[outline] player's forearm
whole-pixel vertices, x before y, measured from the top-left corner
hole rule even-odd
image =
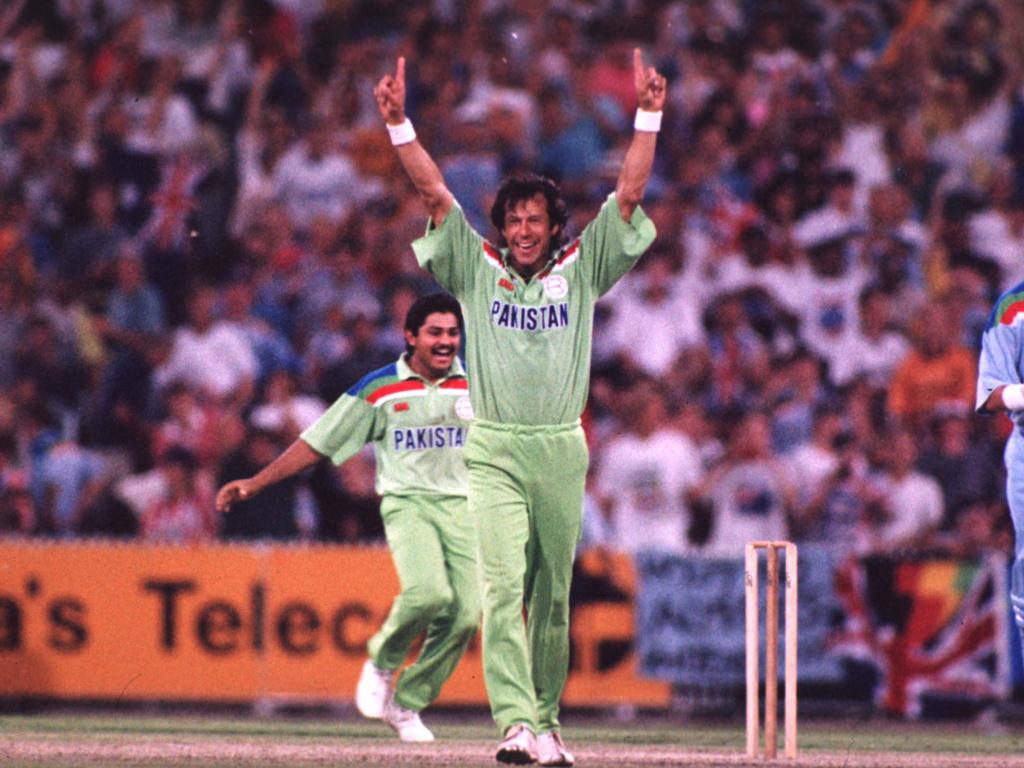
[[[440,225],[450,209],[453,198],[445,183],[439,168],[417,139],[394,147],[404,170],[418,192],[435,224]]]
[[[630,221],[634,211],[641,203],[645,188],[652,171],[658,133],[636,130],[622,165],[616,189],[616,199],[622,216],[625,221]]]
[[[252,480],[257,486],[257,492],[271,485],[275,484],[303,471],[320,460],[322,456],[318,453],[307,443],[301,439],[297,439],[279,456],[254,476]]]

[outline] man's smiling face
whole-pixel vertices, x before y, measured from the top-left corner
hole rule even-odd
[[[410,367],[419,374],[431,380],[436,380],[447,375],[453,363],[460,344],[460,326],[457,318],[451,312],[436,312],[428,315],[417,333],[413,335],[409,330],[405,331],[406,342],[413,348],[409,358]]]
[[[550,254],[552,239],[558,232],[558,225],[552,225],[546,199],[541,193],[533,197],[510,204],[506,210],[502,234],[508,246],[511,266],[524,278],[529,278],[541,270],[546,263]]]

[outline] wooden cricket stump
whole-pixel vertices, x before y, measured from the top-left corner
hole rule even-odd
[[[797,609],[798,555],[795,543],[784,541],[752,541],[745,545],[746,732],[746,750],[749,757],[775,758],[777,753],[779,557],[780,550],[785,553],[784,701],[784,756],[790,760],[797,757]],[[759,550],[766,551],[765,666],[764,747],[759,751],[760,687],[759,662],[759,611],[758,596]]]

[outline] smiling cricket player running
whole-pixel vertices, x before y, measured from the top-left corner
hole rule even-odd
[[[405,320],[406,353],[395,363],[368,374],[346,392],[282,454],[253,477],[227,483],[218,493],[215,506],[222,512],[327,457],[339,465],[372,441],[377,461],[377,491],[382,497],[381,514],[401,588],[383,625],[368,643],[369,655],[357,684],[356,705],[364,716],[384,719],[404,741],[433,741],[433,736],[418,713],[436,698],[477,629],[481,615],[476,565],[476,533],[466,509],[467,478],[463,454],[467,423],[471,415],[467,380],[457,356],[461,335],[462,318],[459,303],[450,295],[438,293],[417,299]],[[427,637],[417,658],[390,686],[418,636],[425,631]]]

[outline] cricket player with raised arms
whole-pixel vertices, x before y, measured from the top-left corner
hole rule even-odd
[[[403,741],[421,742],[434,740],[418,713],[437,697],[480,624],[476,529],[467,512],[467,473],[463,455],[468,423],[472,416],[467,378],[457,355],[461,338],[462,318],[460,304],[449,294],[438,293],[419,298],[408,311],[404,331],[408,351],[392,364],[368,374],[353,386],[277,458],[252,477],[227,483],[217,494],[216,505],[220,512],[301,471],[327,456],[338,465],[372,442],[377,462],[377,491],[382,497],[381,510],[386,536],[402,589],[382,626],[368,643],[369,656],[362,669],[356,692],[356,706],[364,716],[383,719]],[[398,675],[416,639],[425,632],[425,639],[417,659]]]
[[[567,209],[556,184],[537,175],[507,179],[498,190],[490,217],[499,237],[493,246],[471,227],[405,114],[405,59],[399,57],[395,72],[382,77],[374,93],[402,166],[430,212],[427,234],[412,244],[418,260],[463,305],[467,335],[467,360],[475,418],[470,428],[465,453],[469,474],[469,509],[478,529],[482,578],[484,675],[492,712],[502,737],[495,756],[499,762],[573,766],[575,759],[560,737],[559,704],[567,674],[569,655],[569,593],[574,553],[580,532],[588,454],[580,419],[588,395],[594,305],[636,262],[655,238],[655,228],[639,206],[652,169],[667,81],[634,50],[634,78],[639,108],[616,188],[576,239],[566,242]]]

